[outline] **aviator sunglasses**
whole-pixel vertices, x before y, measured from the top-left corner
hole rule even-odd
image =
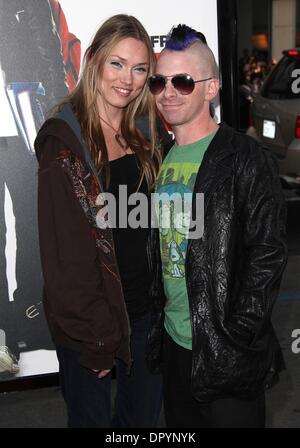
[[[173,76],[165,76],[158,74],[148,77],[148,85],[151,93],[156,95],[162,92],[165,88],[168,80],[171,80],[173,86],[179,93],[183,95],[187,95],[192,93],[195,87],[195,83],[202,82],[213,79],[212,77],[194,81],[190,75],[186,74],[177,74]]]

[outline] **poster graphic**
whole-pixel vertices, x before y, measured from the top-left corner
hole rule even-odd
[[[47,114],[60,98],[64,97],[75,84],[75,78],[79,71],[80,57],[79,41],[72,35],[73,47],[69,50],[68,28],[58,2],[53,0],[13,0],[9,1],[1,0],[0,29],[1,103],[0,110],[1,132],[0,139],[0,309],[0,380],[44,371],[48,363],[42,362],[40,357],[34,372],[30,367],[30,358],[35,365],[36,354],[42,352],[45,359],[53,357],[53,345],[51,341],[43,312],[42,301],[42,278],[39,255],[38,234],[36,217],[37,197],[37,163],[35,158],[34,143],[37,131],[45,119]],[[68,70],[77,54],[77,60],[71,77]],[[50,367],[50,371],[58,369],[55,361],[55,367]],[[77,50],[75,54],[70,55],[76,45]],[[67,48],[62,43],[64,38]]]

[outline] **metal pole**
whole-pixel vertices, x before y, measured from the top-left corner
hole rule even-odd
[[[237,37],[237,0],[217,0],[218,12],[218,25],[219,47],[220,77],[221,87],[220,91],[221,113],[222,121],[226,121],[226,123],[236,129],[239,129],[239,118],[238,77],[238,60]]]

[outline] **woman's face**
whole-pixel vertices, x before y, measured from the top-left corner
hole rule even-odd
[[[140,94],[146,82],[149,69],[149,59],[147,47],[143,42],[134,38],[125,38],[115,45],[104,64],[103,74],[100,86],[101,95],[99,99],[101,108],[101,102],[104,107],[110,106],[119,109],[124,108]]]

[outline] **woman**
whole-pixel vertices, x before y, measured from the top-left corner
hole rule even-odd
[[[154,276],[150,232],[149,228],[130,228],[124,224],[124,205],[129,195],[138,192],[149,196],[161,159],[155,119],[155,110],[146,85],[147,77],[154,72],[155,58],[149,37],[140,22],[132,16],[116,15],[107,20],[99,29],[86,53],[82,76],[76,88],[58,108],[58,114],[43,125],[36,140],[36,151],[39,162],[39,226],[41,255],[45,284],[45,312],[58,355],[62,392],[68,408],[68,423],[70,427],[151,427],[156,425],[161,407],[161,377],[149,372],[145,362],[147,336],[149,331],[151,310],[158,290],[153,283]],[[105,227],[105,212],[103,192],[111,193],[116,200],[116,210],[121,212],[112,218],[117,222],[116,228]],[[117,389],[113,422],[110,416],[110,399],[111,369],[116,364]],[[81,135],[77,136],[65,119],[66,104],[71,106],[80,126]],[[139,121],[149,130],[147,139],[136,125]],[[132,210],[128,205],[127,215]]]

